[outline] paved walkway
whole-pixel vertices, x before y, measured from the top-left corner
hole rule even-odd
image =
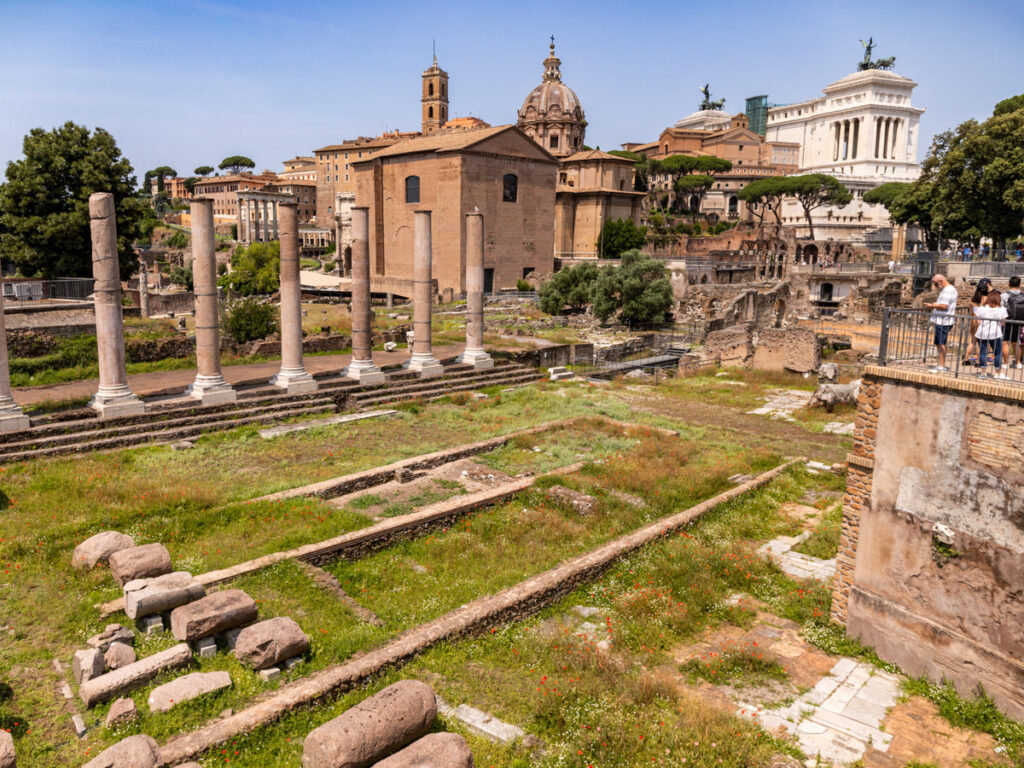
[[[18,404],[25,407],[48,401],[62,401],[89,397],[97,391],[98,379],[88,379],[47,386],[15,388],[12,395]],[[141,396],[180,394],[194,381],[196,373],[194,367],[185,369],[128,375],[129,385],[133,392]],[[232,385],[240,386],[266,383],[280,368],[280,361],[263,362],[223,367],[224,378]],[[338,372],[349,364],[350,354],[304,356],[304,365],[310,374]],[[401,349],[392,352],[374,351],[373,356],[375,363],[380,366],[392,366],[401,364],[409,359],[409,350]],[[440,359],[451,358],[461,353],[464,347],[463,343],[433,347],[434,355]]]

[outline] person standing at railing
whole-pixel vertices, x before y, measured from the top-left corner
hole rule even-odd
[[[1024,346],[1021,342],[1021,325],[1009,322],[1004,324],[1003,334],[1004,348],[1004,356],[1007,360],[1009,369],[1020,368],[1022,359],[1024,355]],[[1002,305],[1006,310],[1008,320],[1024,322],[1024,292],[1020,291],[1021,279],[1020,275],[1014,275],[1009,278],[1009,289],[1002,294]]]
[[[986,358],[978,356],[978,350],[977,333],[979,321],[975,310],[984,304],[986,298],[992,290],[992,281],[988,278],[981,278],[977,283],[975,292],[970,300],[970,311],[974,316],[970,322],[970,341],[961,364],[963,366],[979,365],[983,367],[988,364]]]
[[[934,327],[934,343],[937,349],[938,363],[937,367],[930,369],[931,373],[945,372],[949,370],[946,366],[946,356],[949,333],[955,321],[954,317],[959,293],[943,274],[937,274],[932,277],[932,285],[939,293],[936,301],[922,304],[924,308],[931,309],[932,313],[929,320]]]
[[[975,336],[978,342],[979,350],[979,364],[983,369],[978,375],[984,377],[992,377],[987,372],[988,348],[992,346],[994,359],[995,378],[1006,378],[1002,371],[1002,330],[1003,322],[1007,317],[1007,311],[1002,305],[999,291],[992,290],[986,296],[982,305],[974,308],[974,313],[979,320]]]

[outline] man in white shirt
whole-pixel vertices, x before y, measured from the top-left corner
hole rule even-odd
[[[938,359],[938,366],[929,370],[934,373],[941,372],[949,372],[945,365],[948,337],[955,321],[954,317],[958,298],[958,293],[953,285],[941,274],[935,274],[932,279],[932,285],[939,293],[936,302],[924,303],[923,307],[932,310],[930,321],[934,327],[934,343],[937,349]]]

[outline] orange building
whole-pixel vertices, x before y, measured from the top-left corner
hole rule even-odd
[[[217,176],[201,179],[195,182],[193,189],[195,197],[211,198],[214,202],[214,216],[237,220],[239,213],[237,194],[240,191],[249,191],[260,190],[268,185],[278,181],[278,175],[265,170],[262,174],[243,173],[235,175]]]

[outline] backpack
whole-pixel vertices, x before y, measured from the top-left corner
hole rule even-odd
[[[1015,320],[1024,321],[1024,292],[1010,293],[1007,296],[1006,308],[1007,308],[1008,319]]]

